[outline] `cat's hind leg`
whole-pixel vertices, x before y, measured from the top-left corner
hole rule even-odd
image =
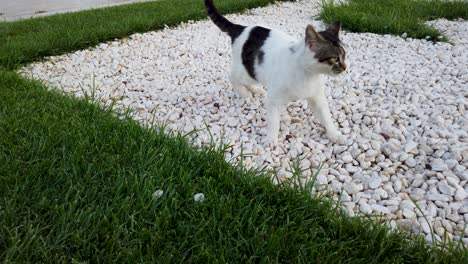
[[[240,96],[244,98],[249,97],[251,92],[250,91],[245,84],[245,82],[242,77],[241,75],[234,71],[231,71],[231,73],[229,77],[230,82],[234,89],[235,90],[239,93]]]

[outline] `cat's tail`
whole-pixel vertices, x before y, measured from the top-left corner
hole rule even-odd
[[[215,6],[214,5],[213,0],[205,0],[205,4],[208,15],[215,25],[219,27],[222,31],[227,33],[231,38],[232,42],[240,35],[245,28],[245,26],[240,25],[232,23],[219,13]]]

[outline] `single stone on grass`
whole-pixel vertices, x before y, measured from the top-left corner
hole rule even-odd
[[[162,190],[156,190],[152,195],[153,199],[156,200],[160,198],[164,193],[164,191]]]
[[[203,193],[198,193],[194,195],[194,199],[196,202],[200,202],[204,201],[205,197]]]

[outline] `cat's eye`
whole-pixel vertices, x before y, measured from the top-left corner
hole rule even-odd
[[[326,57],[328,58],[320,59],[319,62],[324,62],[333,63],[337,62],[338,58],[336,57]]]

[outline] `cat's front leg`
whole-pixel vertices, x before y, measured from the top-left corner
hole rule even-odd
[[[267,128],[267,132],[266,143],[272,145],[277,145],[280,126],[280,119],[282,104],[283,104],[281,101],[267,96],[266,103],[266,114]]]
[[[254,84],[250,84],[252,85],[247,85],[247,89],[249,90],[254,94],[264,95],[265,94],[265,90],[258,85]]]
[[[321,123],[325,128],[328,139],[334,143],[343,144],[345,140],[344,136],[338,130],[333,123],[333,122],[326,97],[323,90],[317,94],[313,97],[308,98],[308,103],[314,113]]]
[[[234,90],[236,90],[241,97],[243,98],[247,98],[251,96],[251,94],[247,88],[243,85],[241,85],[237,83],[232,83]]]

